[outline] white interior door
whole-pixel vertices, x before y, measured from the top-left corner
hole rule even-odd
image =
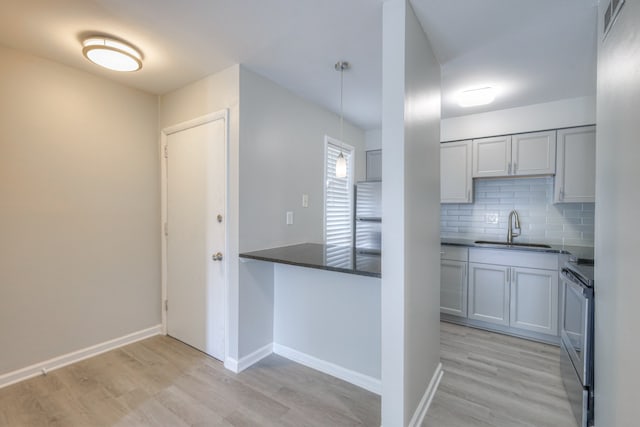
[[[225,251],[225,237],[226,141],[225,122],[223,118],[203,123],[167,135],[167,191],[166,206],[167,224],[166,287],[167,305],[166,322],[168,334],[220,360],[224,360],[225,326],[225,263],[214,255]]]

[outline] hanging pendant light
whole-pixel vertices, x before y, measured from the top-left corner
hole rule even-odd
[[[347,174],[347,163],[345,158],[342,152],[341,152],[338,157],[336,161],[336,177],[339,178],[346,178]]]
[[[340,153],[336,161],[336,178],[347,178],[347,163],[346,159],[343,154],[342,146],[343,142],[343,124],[344,120],[343,107],[343,75],[344,71],[350,69],[350,64],[345,61],[340,61],[335,64],[335,69],[340,72],[340,145]]]

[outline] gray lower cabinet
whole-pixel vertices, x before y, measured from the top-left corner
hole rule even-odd
[[[441,313],[445,313],[456,316],[467,317],[467,262],[463,261],[445,260],[441,260],[441,282],[440,309]]]
[[[467,269],[468,249],[463,247],[445,246],[441,246],[441,281],[440,304],[440,312],[459,317],[467,318]]]
[[[558,255],[507,250],[472,249],[469,251],[468,312],[468,319],[554,336],[558,335]]]
[[[510,326],[541,333],[553,335],[558,335],[558,275],[557,271],[516,267],[512,267],[511,277]]]
[[[468,318],[506,326],[509,326],[509,302],[510,298],[509,279],[508,275],[511,267],[504,266],[474,263],[469,263],[469,307]]]

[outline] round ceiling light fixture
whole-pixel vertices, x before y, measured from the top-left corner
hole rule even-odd
[[[142,55],[137,49],[123,42],[104,36],[92,36],[83,40],[83,54],[87,59],[96,64],[111,70],[123,72],[130,72],[142,69]]]

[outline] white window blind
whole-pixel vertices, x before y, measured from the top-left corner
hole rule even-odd
[[[341,149],[340,142],[326,137],[325,176],[326,180],[325,195],[325,228],[325,243],[328,245],[353,246],[353,147],[343,144]],[[336,178],[336,161],[341,152],[346,159],[347,167],[347,176],[343,178]]]

